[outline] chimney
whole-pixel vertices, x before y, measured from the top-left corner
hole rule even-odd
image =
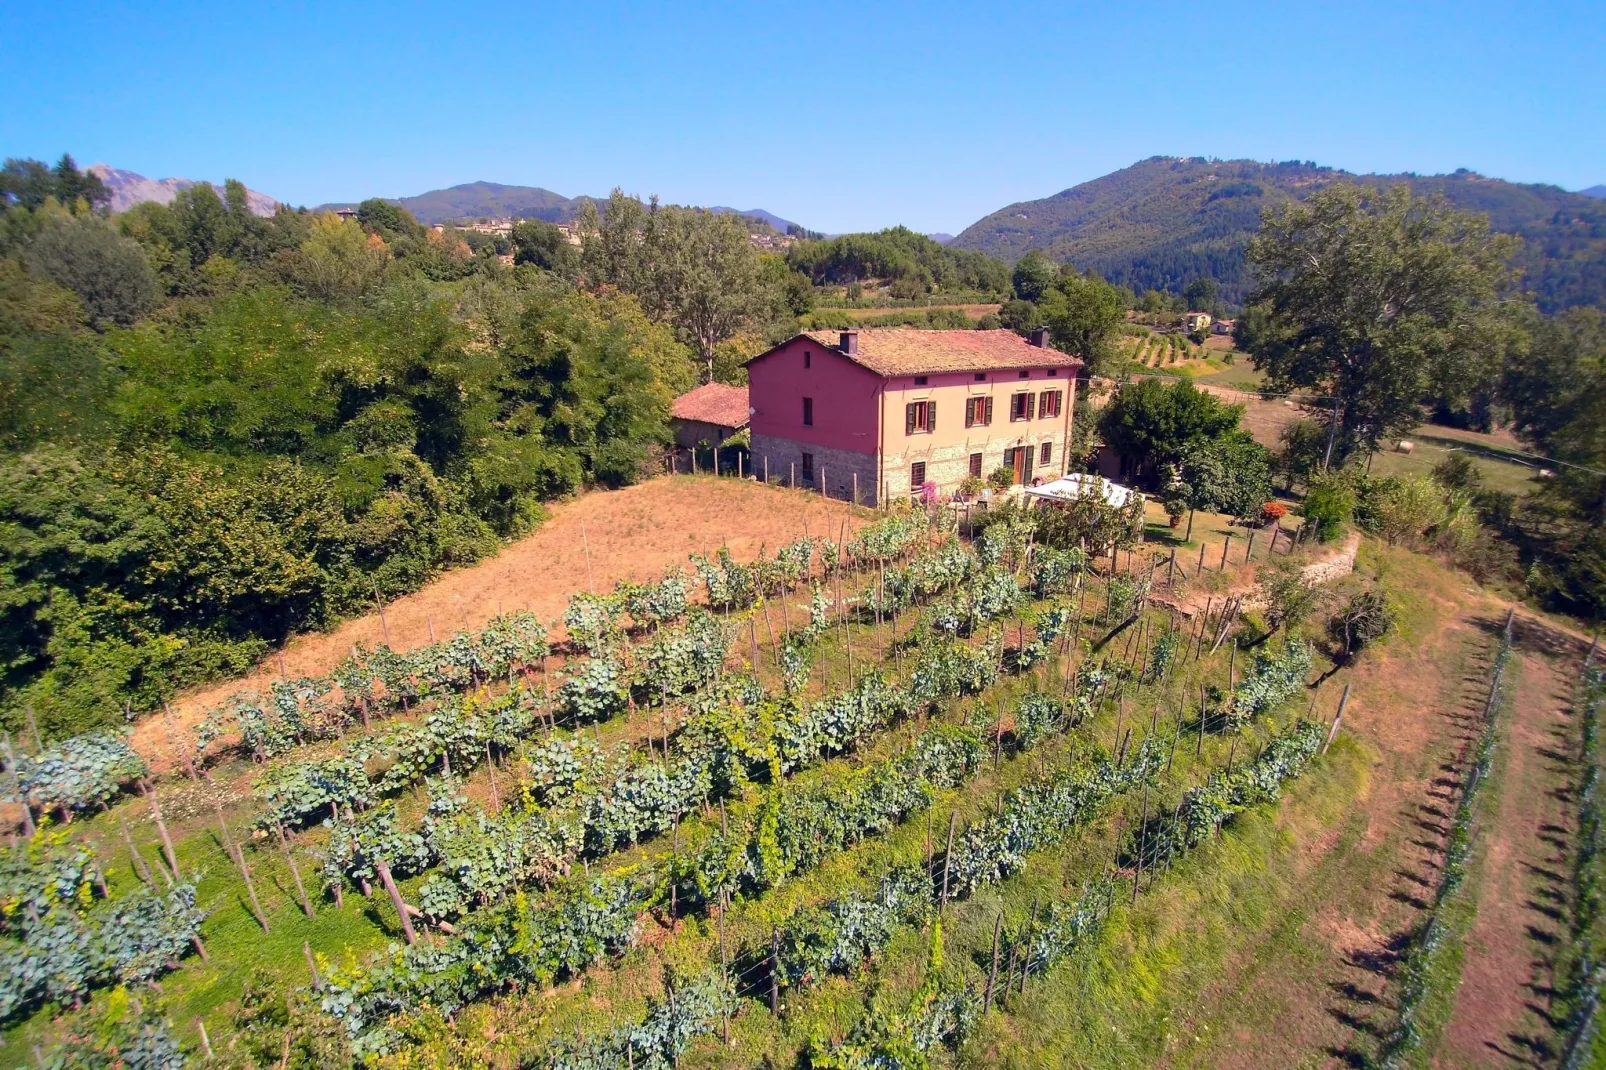
[[[1048,327],[1039,327],[1032,330],[1029,337],[1029,344],[1034,347],[1041,348],[1048,348],[1050,333]]]
[[[840,341],[839,348],[842,353],[850,357],[858,355],[858,330],[845,330],[840,332]]]

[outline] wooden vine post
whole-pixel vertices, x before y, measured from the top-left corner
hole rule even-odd
[[[945,852],[939,909],[944,908],[948,900],[950,873],[954,840],[957,822],[957,811],[952,811]]]
[[[402,898],[393,879],[392,872],[384,859],[376,859],[374,864],[384,886],[398,912],[405,937],[409,945],[416,943],[416,933],[410,920],[408,907]]]
[[[240,870],[250,898],[255,916],[265,933],[271,931],[256,891],[249,870],[242,853],[235,844],[227,826],[220,803],[214,798],[214,807],[226,850],[237,865]]]
[[[984,1013],[992,1008],[997,975],[1003,914],[1001,909],[996,916],[992,943],[991,964],[984,999]]]

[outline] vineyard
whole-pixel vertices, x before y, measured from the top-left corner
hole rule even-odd
[[[550,1067],[709,1065],[915,1066],[981,1058],[1000,1022],[1041,988],[1068,985],[1146,905],[1209,868],[1237,826],[1302,780],[1337,735],[1330,687],[1308,691],[1327,656],[1320,631],[1272,635],[1236,601],[1190,616],[1177,613],[1162,552],[1091,556],[1078,546],[1041,545],[1024,517],[962,537],[941,514],[914,511],[791,541],[744,561],[725,550],[696,554],[652,580],[574,592],[560,620],[517,611],[408,651],[357,644],[334,670],[237,693],[192,724],[166,728],[175,771],[159,779],[116,733],[12,748],[5,790],[30,826],[7,862],[0,948],[9,968],[0,1004],[8,1054],[37,1048],[45,1061],[116,1049],[161,1066],[210,1057],[223,1065],[463,1061]]]

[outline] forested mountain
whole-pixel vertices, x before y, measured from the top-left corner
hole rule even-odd
[[[550,222],[570,222],[577,219],[586,203],[606,204],[606,199],[582,195],[571,198],[543,188],[477,181],[406,197],[385,199],[408,210],[419,222],[425,225],[496,217],[532,219]],[[759,220],[784,233],[792,223],[763,209],[741,210],[720,206],[708,210],[721,214],[735,214]],[[353,202],[321,205],[319,211],[357,207]]]
[[[1526,283],[1545,310],[1606,302],[1606,208],[1598,199],[1546,185],[1511,183],[1462,170],[1446,176],[1359,175],[1306,162],[1213,161],[1201,158],[1154,157],[1043,199],[1010,205],[970,225],[953,245],[1013,261],[1033,248],[1135,290],[1179,290],[1201,275],[1216,278],[1222,298],[1235,305],[1246,297],[1251,284],[1244,267],[1244,250],[1266,206],[1304,197],[1341,180],[1378,185],[1407,182],[1419,193],[1441,193],[1458,207],[1486,213],[1497,230],[1518,234],[1526,240],[1519,261]]]

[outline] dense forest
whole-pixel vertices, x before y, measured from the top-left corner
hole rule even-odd
[[[13,729],[31,712],[47,734],[121,720],[200,680],[241,671],[294,631],[319,626],[416,587],[441,569],[485,555],[539,521],[543,502],[589,484],[620,485],[657,469],[670,402],[734,344],[750,348],[796,324],[782,283],[794,273],[751,249],[743,226],[726,216],[653,206],[645,242],[621,239],[649,210],[618,194],[605,218],[592,211],[583,252],[535,224],[507,239],[421,227],[404,208],[365,201],[355,219],[284,209],[264,219],[247,211],[241,184],[197,185],[172,201],[107,216],[105,186],[65,157],[56,166],[9,160],[0,181],[0,710]]]
[[[872,279],[890,284],[891,297],[908,299],[934,292],[954,294],[970,293],[992,297],[1010,290],[1009,267],[988,255],[948,247],[901,225],[874,233],[840,235],[833,238],[796,243],[787,253],[787,264],[817,285],[846,286]]]
[[[1154,157],[1043,199],[1009,205],[971,225],[955,239],[954,246],[1013,261],[1033,249],[1139,292],[1151,289],[1179,293],[1195,278],[1213,277],[1229,305],[1243,305],[1256,283],[1245,254],[1265,208],[1277,208],[1331,185],[1352,182],[1375,187],[1406,185],[1419,194],[1441,194],[1457,207],[1489,216],[1493,229],[1522,239],[1512,258],[1522,274],[1522,284],[1546,313],[1575,305],[1606,305],[1606,203],[1550,186],[1511,183],[1463,171],[1441,176],[1357,175],[1305,161],[1270,162]]]

